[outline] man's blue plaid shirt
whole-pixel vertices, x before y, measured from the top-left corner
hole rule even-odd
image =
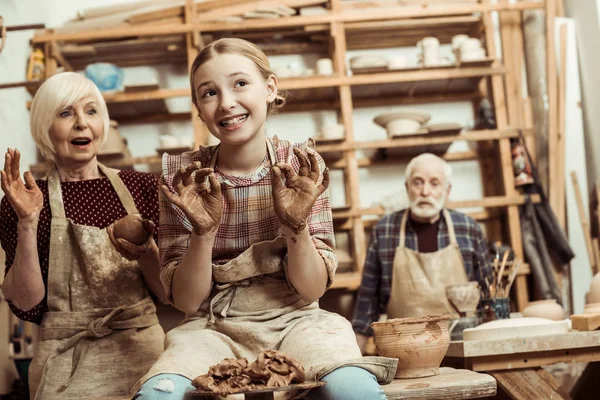
[[[383,216],[374,228],[363,271],[362,282],[358,292],[352,324],[355,332],[368,335],[372,335],[370,324],[379,319],[381,313],[385,313],[390,296],[394,255],[399,243],[401,221],[406,209]],[[491,268],[488,255],[488,247],[480,227],[474,219],[460,212],[448,210],[453,223],[456,236],[464,262],[466,273],[470,280],[476,280],[480,282],[481,287],[485,287],[484,281],[486,276],[491,276]],[[438,222],[438,249],[444,248],[450,244],[449,236],[446,221],[442,216]],[[409,217],[406,227],[406,247],[413,250],[418,250],[417,235],[411,226]]]

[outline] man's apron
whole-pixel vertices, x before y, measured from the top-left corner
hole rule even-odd
[[[59,400],[109,396],[127,396],[135,382],[146,373],[164,349],[164,333],[158,321],[154,304],[148,293],[138,262],[125,260],[114,248],[105,229],[75,224],[66,218],[58,173],[54,167],[48,174],[49,203],[52,215],[48,281],[48,310],[43,317],[40,333],[40,341],[29,371],[29,385],[32,398],[38,400],[55,399]],[[100,164],[99,169],[107,176],[128,214],[138,213],[131,195],[118,175]],[[81,205],[85,208],[85,198]]]
[[[211,265],[214,285],[208,299],[204,301],[198,312],[189,316],[180,326],[167,333],[165,352],[147,375],[136,384],[136,388],[155,375],[166,373],[178,374],[191,379],[208,372],[209,367],[227,358],[246,358],[253,362],[260,351],[267,349],[279,350],[293,357],[306,369],[307,379],[319,379],[335,369],[349,365],[361,367],[373,373],[380,382],[388,383],[393,379],[397,364],[397,359],[378,357],[362,357],[349,321],[337,314],[320,309],[317,302],[308,303],[304,301],[287,280],[285,256],[287,252],[286,238],[279,236],[273,240],[255,243],[236,258],[222,265]],[[267,140],[268,150],[272,165],[277,161],[271,143]],[[278,392],[277,398],[292,398],[295,394]],[[216,152],[211,161],[211,169],[216,164]]]
[[[443,209],[443,214],[448,228],[450,243],[447,247],[431,253],[422,253],[406,248],[405,243],[405,231],[409,210],[405,212],[401,221],[399,245],[396,250],[393,263],[392,284],[389,302],[387,308],[387,314],[388,318],[418,317],[430,315],[447,314],[458,316],[447,300],[445,289],[447,285],[464,283],[468,281],[461,252],[457,242],[452,220],[447,210]]]

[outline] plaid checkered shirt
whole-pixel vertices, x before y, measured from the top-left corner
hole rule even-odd
[[[371,323],[378,320],[381,314],[386,312],[387,306],[390,296],[394,256],[400,240],[400,226],[402,218],[406,210],[402,210],[384,216],[374,227],[363,271],[362,281],[357,296],[352,324],[355,332],[367,335],[372,335]],[[476,280],[480,282],[481,287],[485,287],[485,277],[491,277],[491,268],[487,254],[487,245],[481,229],[477,222],[465,214],[452,210],[448,210],[453,223],[457,241],[464,261],[465,270],[469,280]],[[448,229],[444,218],[440,218],[438,225],[437,244],[439,249],[446,247],[450,244]],[[416,232],[412,229],[409,218],[406,225],[405,247],[416,251],[418,247]]]
[[[268,153],[261,165],[254,173],[244,176],[232,176],[224,173],[215,166],[215,175],[221,184],[223,206],[221,220],[216,236],[212,255],[213,263],[221,265],[236,257],[255,243],[272,240],[283,234],[281,225],[274,211],[273,205],[271,179],[271,163]],[[172,302],[171,284],[173,276],[187,249],[192,226],[180,209],[169,202],[161,192],[159,198],[160,221],[158,231],[161,270],[160,276],[168,298]],[[328,190],[316,199],[309,217],[307,226],[313,242],[318,252],[324,260],[328,274],[328,288],[331,284],[337,265],[331,208]],[[216,146],[202,147],[197,151],[175,156],[163,155],[161,183],[165,185],[174,193],[172,181],[177,170],[199,160],[204,168],[209,167]],[[271,139],[278,163],[289,162],[297,173],[299,169],[298,159],[293,155],[293,147],[298,147],[305,155],[310,142],[292,144],[275,136]],[[316,157],[319,163],[321,173],[318,182],[322,181],[325,165],[321,156],[317,152]],[[282,261],[284,269],[287,262],[287,254]]]

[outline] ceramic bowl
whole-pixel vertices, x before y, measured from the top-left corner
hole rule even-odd
[[[545,300],[542,300],[530,302],[523,311],[523,317],[530,317],[545,318],[550,320],[559,321],[565,319],[565,311],[563,307],[554,299],[549,299]]]
[[[473,313],[476,311],[480,298],[480,292],[479,283],[475,281],[466,283],[446,286],[446,297],[457,307],[460,312],[469,313]]]
[[[390,121],[386,126],[386,129],[389,137],[391,137],[407,135],[416,133],[420,128],[422,124],[418,121],[413,119],[405,118],[401,118]]]
[[[449,343],[449,334],[448,329],[449,315],[438,315],[416,318],[403,318],[371,323],[375,334],[375,342],[379,355],[392,358],[396,358],[399,360],[395,378],[416,378],[430,376],[439,374],[439,366],[448,349]]]
[[[411,119],[419,122],[421,125],[427,123],[431,119],[431,115],[428,113],[420,111],[401,111],[397,112],[390,112],[381,114],[375,117],[373,121],[378,125],[384,128],[388,125],[388,123],[394,120],[402,118],[407,119]]]

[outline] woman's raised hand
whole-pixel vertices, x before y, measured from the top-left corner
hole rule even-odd
[[[302,153],[298,148],[294,148],[294,153],[298,159],[300,166],[297,174],[291,165],[284,163],[277,163],[272,168],[272,190],[275,212],[281,224],[290,227],[298,233],[304,229],[313,206],[316,200],[329,186],[329,170],[325,169],[322,182],[317,184],[320,173],[319,165],[313,149],[307,149],[308,156]],[[285,178],[285,182],[282,181],[282,174]]]
[[[201,162],[195,162],[178,170],[174,176],[173,181],[173,186],[178,194],[171,193],[167,187],[163,185],[161,189],[166,197],[174,204],[182,210],[190,222],[196,234],[201,235],[208,233],[215,233],[220,223],[222,210],[222,202],[221,187],[211,168],[201,168]],[[208,184],[205,182],[208,176]]]
[[[5,162],[3,170],[0,171],[0,185],[5,194],[7,199],[15,211],[18,217],[20,222],[31,223],[37,222],[41,211],[43,207],[43,195],[36,183],[30,171],[24,172],[24,182],[20,176],[20,152],[16,149],[9,148],[5,155]]]

